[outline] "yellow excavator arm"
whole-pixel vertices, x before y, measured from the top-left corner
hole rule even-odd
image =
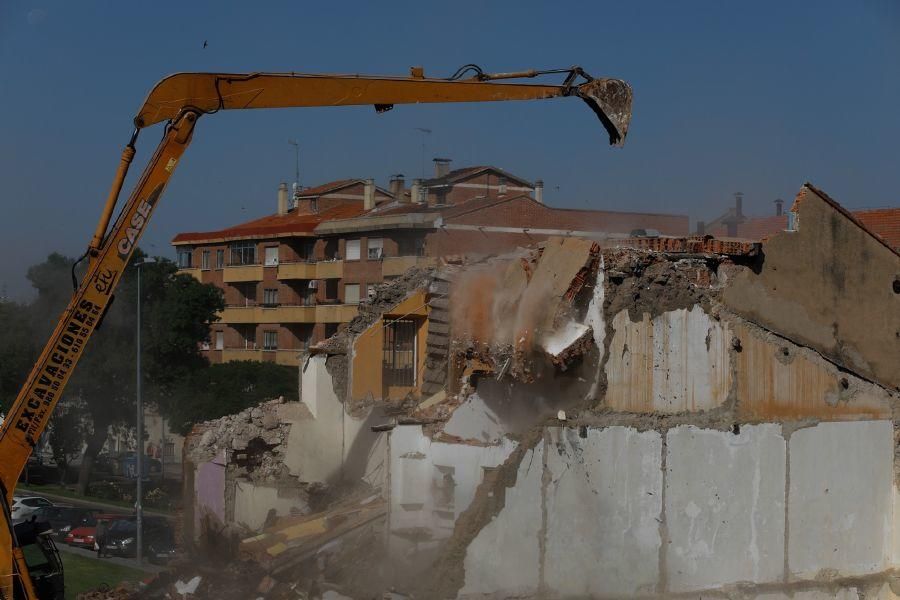
[[[466,65],[449,79],[425,78],[421,68],[413,68],[409,77],[256,73],[249,74],[179,73],[161,80],[152,90],[134,119],[135,129],[123,155],[88,251],[90,265],[0,428],[0,503],[3,509],[0,526],[0,599],[13,600],[13,589],[18,599],[57,598],[58,587],[31,579],[9,514],[15,485],[39,436],[43,433],[73,371],[111,301],[112,295],[168,182],[190,142],[198,117],[221,110],[318,106],[373,105],[378,112],[391,109],[395,104],[531,100],[570,96],[581,97],[601,119],[612,144],[623,144],[630,120],[632,95],[630,85],[618,79],[593,79],[579,68],[488,74],[475,65]],[[109,224],[134,152],[139,130],[166,121],[165,134],[132,193],[110,229]],[[499,82],[564,73],[565,79],[561,85],[506,83]]]

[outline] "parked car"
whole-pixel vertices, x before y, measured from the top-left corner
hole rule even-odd
[[[165,518],[157,517],[143,517],[143,534],[142,539],[143,553],[151,563],[164,563],[171,559],[175,553],[174,535],[171,527]],[[129,517],[111,523],[107,531],[97,542],[99,546],[98,555],[103,556],[134,557],[136,553],[137,524],[135,517]]]
[[[128,451],[119,455],[119,465],[118,474],[127,478],[132,479],[136,478],[137,468],[136,452]],[[143,478],[147,478],[152,474],[159,474],[162,470],[162,464],[159,460],[143,454],[141,468]]]
[[[73,546],[81,547],[94,550],[98,549],[97,542],[97,536],[103,534],[111,522],[128,517],[126,515],[115,513],[101,513],[90,516],[84,524],[74,528],[65,536],[64,540],[66,544]]]
[[[40,507],[34,514],[37,521],[48,523],[51,529],[51,536],[58,541],[64,541],[69,532],[73,529],[84,526],[95,521],[95,516],[101,512],[96,509],[58,505],[50,507]]]
[[[53,503],[45,498],[37,496],[16,497],[11,507],[11,517],[14,524],[26,520],[39,508],[53,506]]]

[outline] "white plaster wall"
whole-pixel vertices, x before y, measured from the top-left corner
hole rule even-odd
[[[654,592],[657,583],[660,544],[659,527],[662,505],[661,435],[655,431],[639,432],[633,428],[612,427],[605,429],[588,429],[585,438],[580,437],[579,429],[557,428],[548,430],[551,442],[547,454],[547,470],[550,480],[545,486],[547,522],[546,532],[545,583],[548,589],[562,597],[616,596]]]
[[[731,336],[719,321],[712,319],[700,306],[694,306],[689,310],[683,309],[667,312],[652,319],[645,313],[641,322],[633,323],[624,309],[613,318],[614,334],[610,344],[606,371],[608,382],[606,401],[614,409],[630,411],[671,413],[712,409],[722,404],[726,399],[730,384],[728,350]]]
[[[285,464],[291,473],[305,482],[328,482],[340,475],[344,459],[358,436],[369,431],[363,431],[366,418],[355,418],[345,413],[342,403],[335,393],[331,375],[326,371],[326,355],[313,355],[301,369],[301,402],[309,411],[295,411],[290,415],[280,411],[278,416],[292,424],[287,441]]]
[[[499,445],[479,446],[434,442],[423,433],[421,425],[396,426],[390,434],[390,531],[400,537],[408,537],[411,532],[418,530],[423,538],[434,540],[450,537],[457,518],[468,508],[483,477],[483,469],[495,467],[502,463],[516,447],[516,443],[505,439]],[[405,544],[394,544],[394,548],[403,553],[409,549]]]
[[[443,431],[448,434],[485,443],[498,443],[508,431],[501,419],[484,401],[476,392],[472,394],[458,407],[454,410],[450,418],[444,427]]]
[[[270,486],[258,486],[246,481],[237,480],[235,485],[234,504],[234,522],[255,531],[261,530],[270,510],[274,509],[277,516],[291,515],[292,510],[298,513],[308,512],[308,505],[298,496],[291,497],[285,496],[280,497],[277,488]]]
[[[467,549],[464,565],[465,571],[465,582],[459,593],[459,598],[478,597],[483,594],[493,594],[497,597],[529,597],[538,591],[541,562],[539,536],[542,525],[542,502],[543,444],[539,444],[535,449],[526,451],[519,466],[515,487],[506,488],[504,507],[496,517],[482,529]]]
[[[667,546],[666,560],[670,590],[676,592],[715,588],[739,582],[765,583],[781,580],[784,568],[784,499],[786,448],[780,425],[742,426],[739,434],[687,426],[675,427],[667,433],[666,520],[670,542]]]
[[[814,578],[821,575],[846,576],[879,572],[887,567],[892,553],[893,467],[893,425],[891,421],[862,421],[825,423],[795,431],[790,438],[788,565],[793,576],[799,578]]]

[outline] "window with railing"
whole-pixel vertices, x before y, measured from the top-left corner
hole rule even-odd
[[[383,356],[383,379],[385,384],[389,386],[415,386],[416,366],[416,322],[408,319],[400,319],[385,323],[384,329]]]
[[[252,265],[257,264],[257,248],[255,242],[237,242],[230,245],[230,265]]]
[[[264,341],[263,350],[277,350],[278,345],[277,340],[277,331],[264,331]]]
[[[264,297],[263,304],[266,306],[278,306],[278,288],[264,288]]]
[[[403,238],[398,241],[398,252],[400,256],[415,256],[420,257],[425,255],[425,239],[422,237],[417,237],[413,238]]]
[[[193,248],[179,248],[177,251],[177,266],[182,269],[191,268],[192,264]]]
[[[369,238],[367,242],[367,258],[370,260],[380,260],[383,256],[383,252],[384,240],[381,238]]]
[[[223,269],[225,264],[225,253],[224,249],[216,249],[216,269]]]

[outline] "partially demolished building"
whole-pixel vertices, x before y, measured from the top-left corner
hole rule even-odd
[[[896,566],[900,560],[900,469],[895,430],[900,397],[900,255],[821,191],[805,184],[793,204],[793,228],[756,243],[709,238],[550,239],[537,250],[411,272],[380,287],[345,331],[312,349],[300,367],[301,402],[274,402],[198,427],[186,443],[186,537],[198,543],[232,541],[236,555],[260,565],[271,580],[296,585],[300,578],[358,599],[389,588],[422,598],[894,598]]]

